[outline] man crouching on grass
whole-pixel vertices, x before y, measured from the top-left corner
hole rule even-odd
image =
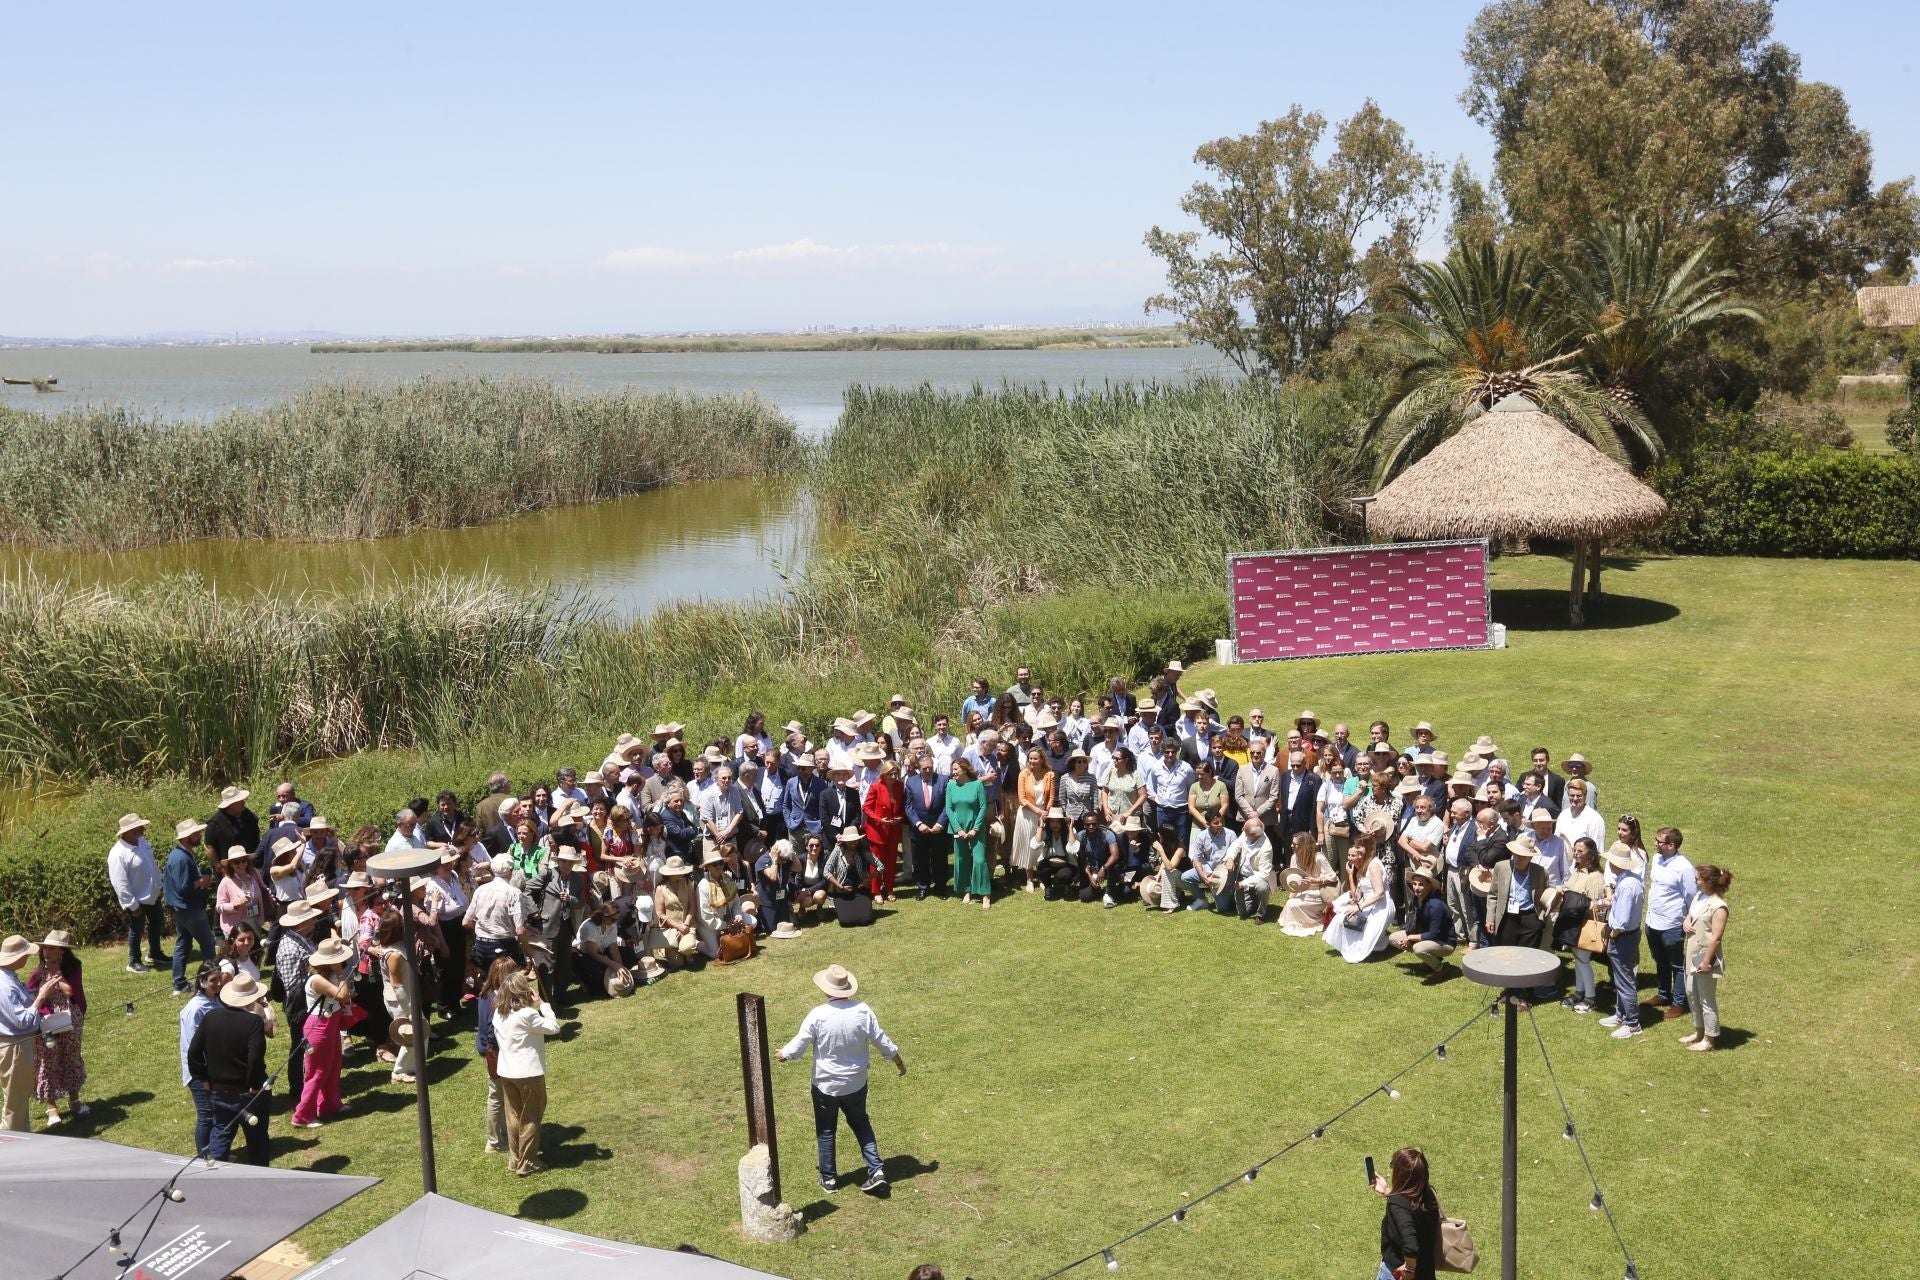
[[[814,974],[813,981],[829,998],[808,1013],[795,1037],[775,1055],[781,1062],[797,1058],[809,1043],[813,1048],[812,1092],[821,1187],[829,1193],[837,1191],[836,1136],[838,1117],[843,1114],[860,1145],[867,1172],[862,1191],[877,1192],[888,1186],[877,1143],[867,1112],[868,1044],[874,1045],[905,1076],[907,1067],[898,1048],[881,1028],[874,1013],[865,1002],[853,1000],[858,988],[857,980],[838,963]]]

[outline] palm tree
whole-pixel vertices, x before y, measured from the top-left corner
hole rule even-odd
[[[1728,290],[1732,272],[1702,267],[1709,247],[1704,245],[1673,267],[1664,225],[1657,220],[1647,225],[1635,217],[1598,226],[1575,245],[1572,255],[1552,268],[1569,319],[1580,332],[1585,362],[1592,377],[1621,406],[1645,415],[1644,388],[1649,374],[1690,332],[1729,319],[1763,320],[1760,311]]]
[[[1557,304],[1548,268],[1524,249],[1458,242],[1443,262],[1415,264],[1407,282],[1394,286],[1392,296],[1403,310],[1383,314],[1379,322],[1401,371],[1383,407],[1362,435],[1362,444],[1376,450],[1376,482],[1384,483],[1468,420],[1510,394],[1520,394],[1623,465],[1630,465],[1621,430],[1654,459],[1662,453],[1659,436],[1636,408],[1618,405],[1579,368],[1581,334]]]

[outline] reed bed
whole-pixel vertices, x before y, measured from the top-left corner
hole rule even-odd
[[[1227,552],[1321,542],[1351,514],[1350,497],[1364,491],[1365,469],[1351,445],[1353,409],[1329,391],[1204,380],[1180,385],[1116,386],[1076,392],[1012,388],[951,393],[931,389],[850,388],[839,428],[813,459],[809,481],[823,512],[857,527],[868,544],[903,549],[909,558],[957,566],[961,575],[1021,591],[1097,586],[1115,589],[1219,579]],[[953,575],[922,575],[914,590],[958,588]]]
[[[317,383],[281,404],[231,412],[209,422],[174,422],[125,408],[83,407],[49,417],[0,411],[0,541],[107,551],[199,538],[278,538],[324,541],[376,538],[428,528],[463,527],[548,507],[600,501],[681,482],[775,473],[797,465],[803,452],[794,422],[756,396],[634,392],[590,394],[536,379],[426,378],[390,385]]]

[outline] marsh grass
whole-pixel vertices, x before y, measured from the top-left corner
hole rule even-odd
[[[375,538],[422,529],[464,527],[548,507],[593,502],[687,481],[774,473],[796,464],[802,451],[793,421],[753,395],[693,395],[685,393],[583,393],[547,381],[423,378],[388,386],[318,382],[278,405],[233,411],[209,422],[171,421],[126,408],[82,407],[52,416],[0,412],[0,541],[107,551],[202,538],[280,538],[323,541]]]

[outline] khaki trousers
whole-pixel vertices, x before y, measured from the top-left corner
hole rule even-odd
[[[499,1085],[505,1101],[510,1171],[518,1173],[538,1165],[540,1131],[547,1095],[544,1075],[524,1078],[499,1078]]]
[[[486,1115],[486,1150],[508,1150],[508,1135],[506,1123],[504,1098],[499,1078],[489,1076],[487,1084]]]
[[[1445,958],[1453,953],[1455,949],[1452,944],[1443,944],[1426,940],[1422,940],[1412,943],[1411,951],[1425,966],[1431,972],[1441,972]],[[1405,941],[1406,935],[1405,931],[1395,931],[1389,938],[1389,944],[1397,948]]]
[[[0,1090],[5,1095],[0,1110],[0,1130],[27,1132],[31,1129],[30,1104],[35,1076],[38,1038],[35,1034],[0,1040]]]

